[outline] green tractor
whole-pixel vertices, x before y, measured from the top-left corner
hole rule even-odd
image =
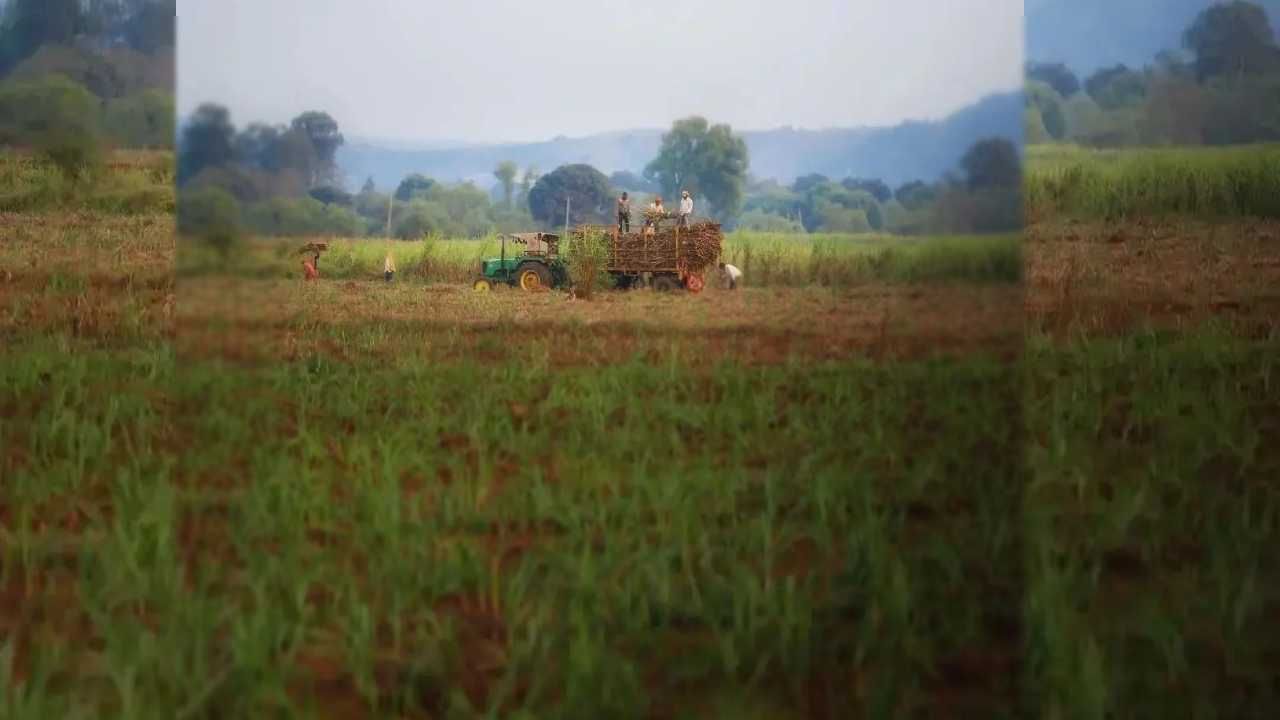
[[[480,274],[473,284],[475,291],[487,292],[500,282],[528,291],[557,288],[565,285],[568,280],[567,270],[558,253],[559,236],[542,232],[501,234],[501,257],[482,260],[480,264]],[[508,253],[507,242],[520,247],[518,252]]]

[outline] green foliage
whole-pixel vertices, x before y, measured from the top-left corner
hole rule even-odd
[[[75,170],[69,176],[45,156],[12,155],[0,151],[0,212],[44,213],[49,212],[91,212],[115,215],[172,214],[176,205],[170,156],[158,155],[151,161],[122,163],[110,169],[98,168],[96,172],[85,173]],[[78,168],[80,164],[72,161],[69,166]],[[98,154],[96,146],[88,151]]]
[[[75,179],[93,176],[101,167],[103,154],[98,139],[94,136],[57,127],[43,133],[38,142],[38,148],[41,155],[49,160],[66,178]]]
[[[552,172],[539,178],[528,193],[528,203],[531,216],[546,227],[560,227],[565,221],[566,199],[569,205],[569,225],[575,225],[594,222],[609,222],[612,209],[612,196],[607,178],[595,168],[585,164],[563,165]]]
[[[675,121],[670,132],[664,133],[657,157],[645,167],[644,176],[657,183],[665,197],[674,201],[682,190],[689,190],[697,202],[704,200],[709,204],[712,216],[724,220],[737,214],[741,206],[748,165],[747,147],[742,138],[734,136],[727,124],[708,125],[707,119],[695,116]]]
[[[1063,147],[1031,149],[1025,193],[1029,213],[1034,217],[1065,216],[1117,219],[1131,216],[1148,217],[1178,215],[1205,217],[1242,216],[1280,218],[1280,146],[1271,145],[1225,149],[1191,148],[1161,150],[1089,150]]]
[[[518,167],[514,162],[508,161],[503,161],[494,169],[494,175],[500,183],[503,194],[503,203],[505,208],[509,209],[513,206],[513,202],[515,186],[515,179],[518,172]]]
[[[917,180],[905,183],[896,190],[894,196],[895,200],[908,210],[919,210],[932,203],[936,198],[937,193],[934,187],[922,181]]]
[[[132,96],[108,101],[105,109],[104,129],[109,139],[117,145],[132,148],[165,149],[172,148],[174,143],[174,100],[173,95],[154,90],[148,90]]]
[[[179,197],[177,218],[179,232],[188,237],[199,238],[215,248],[225,261],[240,237],[242,230],[242,221],[239,203],[227,191],[214,187],[184,190]]]
[[[350,237],[362,235],[366,225],[357,214],[348,208],[335,204],[325,204],[311,197],[278,197],[253,204],[247,208],[245,222],[246,228],[260,235],[275,236],[327,236]]]
[[[1000,138],[992,138],[979,141],[965,153],[960,163],[966,175],[968,189],[1017,188],[1021,181],[1021,160],[1016,147],[1010,141]]]
[[[564,257],[575,293],[583,299],[590,300],[596,288],[609,288],[612,284],[612,277],[606,272],[610,251],[608,234],[595,228],[587,228],[580,232],[571,232],[564,250]]]
[[[307,111],[292,120],[291,130],[300,136],[296,145],[302,146],[301,138],[307,139],[305,146],[310,147],[314,155],[314,161],[304,166],[300,162],[286,166],[301,169],[305,167],[308,172],[308,187],[327,181],[335,180],[337,172],[336,152],[345,142],[345,138],[340,131],[337,122],[325,112]]]
[[[414,173],[404,178],[398,186],[394,195],[396,200],[400,202],[408,202],[413,199],[422,196],[435,185],[435,181],[420,174]]]
[[[1040,82],[1028,82],[1025,90],[1026,100],[1029,107],[1035,109],[1042,124],[1042,129],[1051,138],[1055,140],[1061,140],[1066,137],[1067,129],[1066,118],[1063,108],[1063,97],[1048,85]]]
[[[805,229],[798,221],[776,214],[760,210],[748,210],[739,216],[735,224],[735,229],[743,231],[784,234],[797,234],[804,233]]]
[[[37,145],[48,135],[80,134],[96,138],[98,131],[98,100],[84,87],[65,77],[54,75],[31,80],[0,84],[0,143],[16,145]]]
[[[869,193],[879,203],[884,203],[889,201],[893,196],[892,190],[882,180],[876,179],[854,178],[847,178],[840,183],[845,188],[852,191],[860,190]]]
[[[235,130],[230,120],[230,113],[225,107],[207,103],[198,107],[182,133],[182,138],[179,146],[178,181],[181,185],[208,167],[227,165],[234,157],[233,145]]]
[[[1122,63],[1113,67],[1101,69],[1089,77],[1085,84],[1088,93],[1103,109],[1114,110],[1140,104],[1146,93],[1146,79],[1142,73],[1130,69]]]
[[[1202,12],[1184,34],[1184,44],[1195,53],[1195,70],[1201,80],[1223,76],[1235,78],[1280,71],[1280,54],[1277,50],[1276,38],[1266,11],[1255,3],[1233,0],[1229,2],[1215,3]]]
[[[1061,98],[1069,98],[1080,91],[1081,85],[1077,76],[1064,63],[1028,63],[1025,76],[1030,80],[1046,85],[1056,92]]]

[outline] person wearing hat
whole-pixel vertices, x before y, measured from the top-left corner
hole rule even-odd
[[[679,223],[681,227],[688,227],[690,217],[693,211],[693,200],[688,190],[683,190],[679,210]]]

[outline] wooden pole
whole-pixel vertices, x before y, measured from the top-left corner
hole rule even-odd
[[[391,236],[392,210],[394,199],[394,193],[388,196],[388,210],[386,228],[386,235],[389,239]]]

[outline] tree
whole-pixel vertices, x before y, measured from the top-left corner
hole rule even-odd
[[[124,98],[109,101],[106,106],[104,121],[105,129],[112,140],[122,146],[134,148],[172,148],[174,140],[174,97],[170,94],[154,90],[149,90]]]
[[[547,226],[557,226],[565,220],[566,199],[569,205],[569,223],[574,224],[604,220],[608,216],[612,199],[608,179],[592,166],[584,164],[573,164],[559,167],[554,171],[539,178],[530,190],[528,196],[529,211],[535,220]]]
[[[235,129],[231,123],[229,111],[223,106],[207,103],[198,107],[188,125],[184,128],[179,146],[178,183],[182,184],[199,173],[207,167],[224,165],[232,160]]]
[[[1034,81],[1028,82],[1024,93],[1026,105],[1037,111],[1045,132],[1054,140],[1061,140],[1066,137],[1067,129],[1066,119],[1063,109],[1063,98],[1050,86],[1041,82]]]
[[[674,198],[683,190],[688,190],[696,197],[704,197],[711,207],[713,215],[723,220],[735,216],[741,205],[748,164],[748,154],[745,142],[739,137],[735,137],[727,124],[708,125],[706,119],[694,116],[676,121],[670,131],[663,136],[658,155],[645,169],[645,176],[656,183],[668,197]]]
[[[842,182],[842,186],[850,190],[861,190],[870,194],[880,203],[886,202],[892,198],[893,194],[890,188],[882,180],[878,179],[847,178]]]
[[[1089,77],[1085,84],[1087,93],[1104,109],[1112,110],[1140,103],[1146,95],[1146,78],[1140,73],[1130,69],[1122,63],[1113,67],[1101,69]]]
[[[1064,63],[1028,63],[1026,70],[1026,76],[1029,81],[1037,81],[1047,85],[1063,98],[1068,98],[1079,92],[1081,86],[1078,77]]]
[[[613,172],[609,177],[610,186],[615,190],[632,192],[649,193],[658,191],[658,187],[652,182],[633,172],[626,170]]]
[[[913,211],[921,209],[935,201],[937,194],[936,188],[920,180],[905,183],[895,191],[894,196],[898,203],[908,210]]]
[[[534,166],[530,165],[525,171],[520,182],[516,203],[519,207],[527,210],[529,193],[539,177],[538,169]]]
[[[417,173],[413,173],[403,179],[394,194],[395,199],[400,202],[408,202],[414,198],[425,194],[435,183],[435,181],[422,175]]]
[[[326,181],[336,180],[336,153],[339,147],[346,142],[336,121],[325,112],[309,111],[298,116],[291,123],[291,130],[304,134],[309,140],[313,148],[316,164],[312,167],[309,182],[313,185]]]
[[[171,48],[175,46],[175,34],[176,0],[159,0],[145,3],[132,17],[125,28],[125,36],[131,47],[150,55],[163,48]]]
[[[207,187],[185,190],[179,197],[177,217],[179,232],[185,236],[202,238],[220,251],[225,258],[241,231],[241,215],[239,205],[233,196],[220,188]]]
[[[1265,73],[1278,67],[1275,35],[1265,10],[1256,4],[1239,0],[1230,2],[1216,3],[1203,11],[1183,35],[1184,45],[1195,54],[1195,70],[1200,80],[1222,76],[1238,77]]]
[[[989,138],[978,142],[971,147],[962,158],[961,165],[966,175],[966,182],[969,189],[1006,188],[1018,189],[1021,183],[1021,162],[1017,149],[1012,142],[1002,138]]]
[[[791,187],[792,191],[796,193],[807,193],[811,188],[830,181],[824,174],[813,173],[796,178]]]
[[[319,186],[309,191],[309,196],[319,202],[325,205],[337,205],[343,207],[352,207],[354,202],[354,196],[339,187],[333,186]]]
[[[368,194],[376,192],[376,186],[372,177],[368,176],[361,189],[361,194]]]
[[[495,168],[494,173],[502,188],[504,205],[508,209],[512,207],[513,196],[515,184],[515,178],[518,172],[518,167],[514,162],[508,161],[503,161]]]
[[[98,100],[83,86],[62,76],[55,75],[28,81],[0,85],[0,144],[31,145],[39,144],[44,136],[51,134],[97,136]]]
[[[7,58],[0,58],[0,74],[31,55],[40,47],[47,44],[69,45],[76,36],[87,29],[80,0],[14,0],[10,10],[11,25],[5,33]]]
[[[238,163],[274,172],[280,169],[276,154],[278,145],[285,129],[260,123],[253,123],[243,130],[234,138],[234,157]]]

